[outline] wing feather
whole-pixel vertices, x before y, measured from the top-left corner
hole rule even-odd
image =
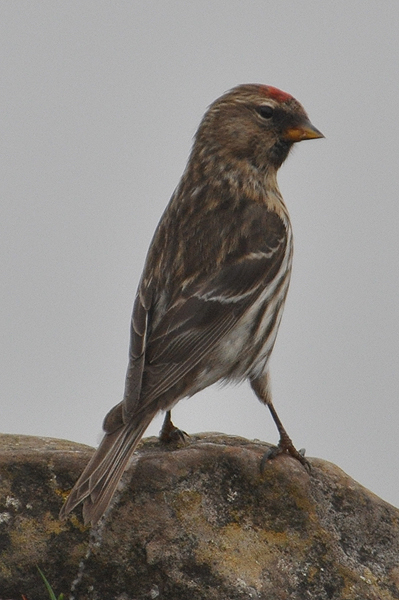
[[[171,388],[203,359],[237,323],[250,305],[254,302],[271,280],[284,255],[282,244],[274,255],[259,254],[222,269],[213,279],[201,287],[197,287],[186,300],[171,308],[165,315],[159,327],[152,333],[147,342],[145,371],[149,375],[141,402],[148,403]],[[276,262],[276,254],[280,255]]]
[[[143,410],[155,400],[174,386],[212,352],[223,337],[231,331],[244,314],[247,309],[273,280],[281,267],[287,248],[287,234],[285,224],[275,213],[264,211],[265,219],[258,219],[244,242],[240,239],[240,246],[230,253],[224,264],[205,278],[203,269],[198,270],[199,278],[191,282],[164,311],[161,316],[157,315],[156,324],[152,323],[153,310],[160,310],[156,303],[155,284],[148,284],[145,278],[141,282],[135,303],[132,320],[130,360],[128,369],[123,412],[125,423],[133,415],[135,410]]]
[[[149,281],[143,280],[141,282],[135,299],[131,323],[129,358],[129,363],[126,376],[125,391],[123,403],[123,421],[127,423],[135,411],[139,402],[142,388],[142,381],[145,365],[145,352],[149,321],[149,311],[151,307],[153,287],[151,278]]]

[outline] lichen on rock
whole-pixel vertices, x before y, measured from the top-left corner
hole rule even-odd
[[[312,469],[310,475],[296,460],[281,455],[268,463],[262,475],[259,464],[269,445],[219,434],[199,434],[191,437],[185,446],[163,446],[154,437],[144,440],[123,480],[121,489],[103,521],[91,532],[83,527],[79,508],[63,523],[56,518],[65,493],[72,485],[91,453],[91,449],[61,441],[46,441],[38,452],[37,438],[25,439],[24,451],[19,456],[1,452],[0,515],[11,514],[0,525],[4,535],[0,563],[0,590],[7,589],[7,599],[30,591],[32,598],[44,596],[33,592],[32,566],[37,561],[56,590],[66,595],[72,586],[71,598],[78,600],[141,600],[155,598],[162,600],[237,600],[251,598],[262,600],[390,600],[399,599],[399,510],[383,501],[350,478],[337,467],[320,459],[310,459]]]

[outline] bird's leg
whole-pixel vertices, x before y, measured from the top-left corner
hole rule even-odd
[[[177,442],[185,442],[188,435],[187,433],[177,428],[173,423],[171,419],[171,410],[166,411],[164,422],[161,430],[159,436],[160,441],[164,443]]]
[[[304,455],[305,451],[304,449],[296,450],[279,417],[271,401],[270,400],[267,404],[273,419],[276,425],[280,435],[278,446],[270,449],[264,456],[261,462],[261,471],[263,471],[267,461],[282,453],[288,454],[299,461],[309,472],[310,470],[310,464]]]
[[[279,432],[280,438],[278,445],[272,448],[263,456],[260,466],[262,473],[267,462],[280,454],[288,454],[299,461],[309,472],[310,470],[310,464],[305,457],[305,449],[296,450],[277,413],[272,402],[271,397],[268,374],[267,374],[260,378],[255,380],[251,380],[251,385],[259,399],[268,406],[270,412]]]

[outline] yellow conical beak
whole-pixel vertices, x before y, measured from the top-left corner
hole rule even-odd
[[[293,142],[297,142],[310,139],[324,138],[324,135],[317,129],[312,125],[310,121],[306,121],[299,125],[292,127],[288,127],[285,131],[283,135],[284,139]]]

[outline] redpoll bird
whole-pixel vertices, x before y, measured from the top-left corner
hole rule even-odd
[[[103,426],[105,435],[98,449],[75,485],[61,511],[62,518],[83,500],[85,522],[97,523],[108,506],[127,464],[150,422],[159,411],[167,411],[160,439],[167,440],[183,434],[172,423],[169,409],[181,399],[190,396],[220,380],[236,382],[248,379],[258,398],[268,406],[279,430],[280,442],[270,455],[287,452],[306,466],[307,460],[294,447],[274,409],[269,388],[268,362],[274,345],[290,280],[293,246],[290,219],[276,180],[277,172],[295,142],[324,137],[310,122],[303,108],[292,96],[275,88],[262,85],[241,85],[228,92],[211,105],[200,124],[186,169],[158,226],[151,244],[135,300],[131,324],[131,341],[124,399],[106,415]]]

